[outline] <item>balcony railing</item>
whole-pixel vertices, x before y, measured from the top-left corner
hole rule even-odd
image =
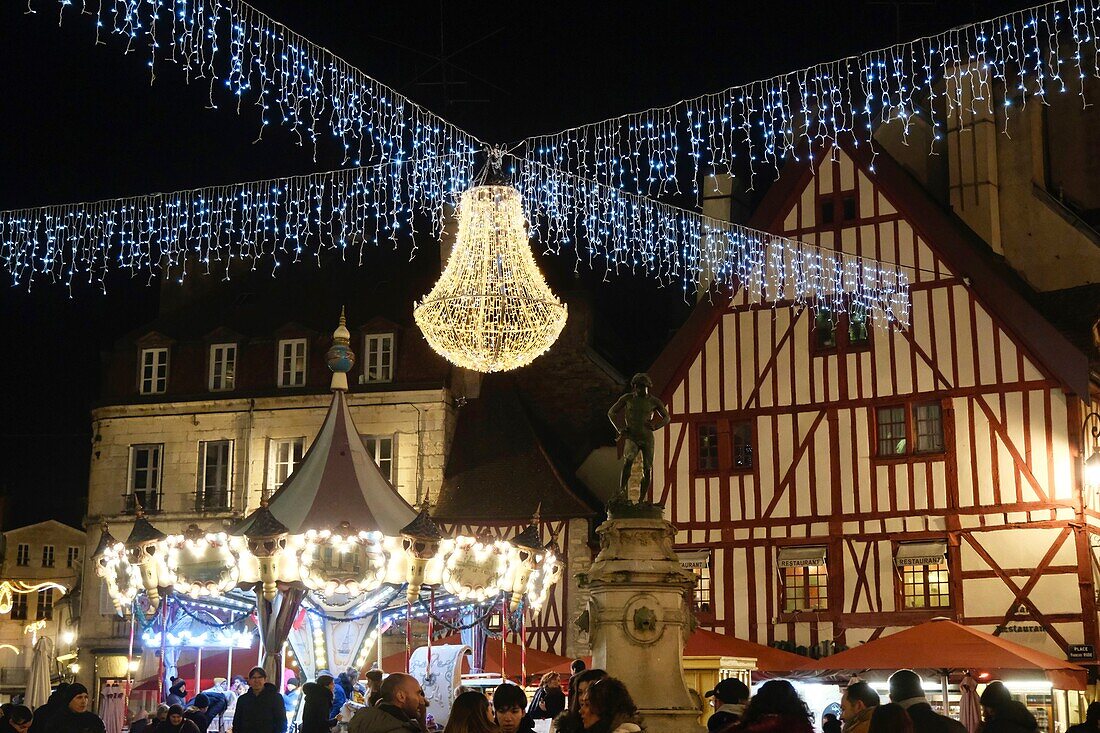
[[[190,492],[127,492],[122,495],[122,514],[135,514],[139,503],[145,514],[158,514],[223,513],[232,511],[234,507],[234,492],[222,489]]]
[[[142,510],[146,513],[156,513],[162,510],[163,498],[163,493],[159,491],[139,491],[135,492],[127,492],[123,494],[124,512],[130,514],[136,513],[139,503]]]
[[[27,684],[28,676],[28,669],[24,667],[18,667],[13,666],[9,667],[0,667],[0,686],[11,687],[23,687]]]
[[[213,490],[201,490],[195,493],[195,512],[225,512],[231,510],[232,506],[230,492],[224,489],[217,489]]]

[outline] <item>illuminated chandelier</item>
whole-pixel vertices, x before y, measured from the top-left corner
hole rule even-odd
[[[430,346],[451,363],[479,372],[507,371],[527,365],[549,349],[559,336],[567,319],[567,309],[550,289],[539,270],[530,247],[520,193],[508,184],[479,184],[470,188],[461,196],[457,239],[440,278],[425,299],[414,306],[414,317]],[[500,166],[498,150],[491,165]]]

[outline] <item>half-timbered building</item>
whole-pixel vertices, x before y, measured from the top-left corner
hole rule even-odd
[[[760,305],[738,290],[699,304],[650,371],[673,419],[657,436],[654,491],[677,530],[677,545],[699,565],[698,615],[703,626],[765,644],[789,645],[822,655],[934,617],[945,616],[1061,656],[1072,644],[1097,644],[1096,566],[1090,546],[1096,532],[1096,496],[1084,492],[1078,465],[1083,415],[1090,410],[1087,358],[1033,305],[1030,288],[977,235],[884,152],[840,147],[787,166],[752,216],[751,225],[803,241],[904,266],[912,279],[912,318],[909,327],[875,328],[861,311],[838,314],[790,302]]]

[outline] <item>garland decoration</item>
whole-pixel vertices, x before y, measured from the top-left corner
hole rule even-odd
[[[528,137],[511,150],[527,160],[627,191],[652,195],[682,191],[685,186],[699,198],[701,171],[736,173],[739,161],[749,169],[750,185],[763,168],[772,167],[776,175],[785,159],[796,159],[811,147],[830,147],[843,140],[856,145],[868,143],[876,125],[900,121],[906,141],[917,118],[931,128],[933,142],[944,135],[943,111],[964,117],[975,110],[1000,111],[1007,123],[1015,106],[1025,106],[1029,99],[1045,105],[1048,94],[1077,93],[1085,106],[1085,78],[1100,75],[1097,41],[1100,36],[1100,3],[1096,0],[1059,0],[930,36],[680,101],[552,133]]]
[[[217,109],[219,98],[228,97],[240,112],[247,103],[259,108],[260,138],[268,125],[283,125],[295,133],[300,144],[312,145],[315,163],[317,143],[324,135],[339,140],[345,165],[359,166],[380,162],[467,155],[484,146],[477,139],[241,0],[78,0],[27,0],[28,13],[36,13],[39,6],[56,6],[60,25],[68,17],[94,21],[96,44],[115,36],[128,53],[143,53],[153,83],[159,69],[167,63],[183,70],[186,83],[203,78],[208,85],[210,106]]]
[[[468,186],[475,163],[472,156],[322,172],[303,176],[104,201],[0,212],[0,262],[18,286],[42,278],[70,285],[78,274],[103,288],[109,269],[182,280],[196,261],[207,274],[219,270],[227,279],[234,259],[277,270],[285,264],[331,252],[362,259],[364,247],[385,241],[414,243],[416,211],[440,212],[451,191]],[[685,291],[715,285],[746,287],[753,298],[817,303],[839,313],[853,306],[864,308],[878,325],[909,322],[908,278],[900,265],[884,264],[707,217],[580,178],[543,165],[512,157],[511,169],[535,238],[550,253],[572,252],[578,264],[604,268],[606,275],[643,274],[666,286],[679,282]],[[437,216],[432,224],[438,232],[443,221]]]

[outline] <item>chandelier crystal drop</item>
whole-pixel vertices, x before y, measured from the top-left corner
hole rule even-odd
[[[459,205],[459,224],[455,245],[442,274],[430,293],[414,307],[414,318],[431,347],[450,362],[478,372],[506,371],[527,365],[550,348],[559,336],[567,319],[567,309],[553,293],[538,268],[530,247],[520,193],[510,185],[477,185],[464,192]]]

